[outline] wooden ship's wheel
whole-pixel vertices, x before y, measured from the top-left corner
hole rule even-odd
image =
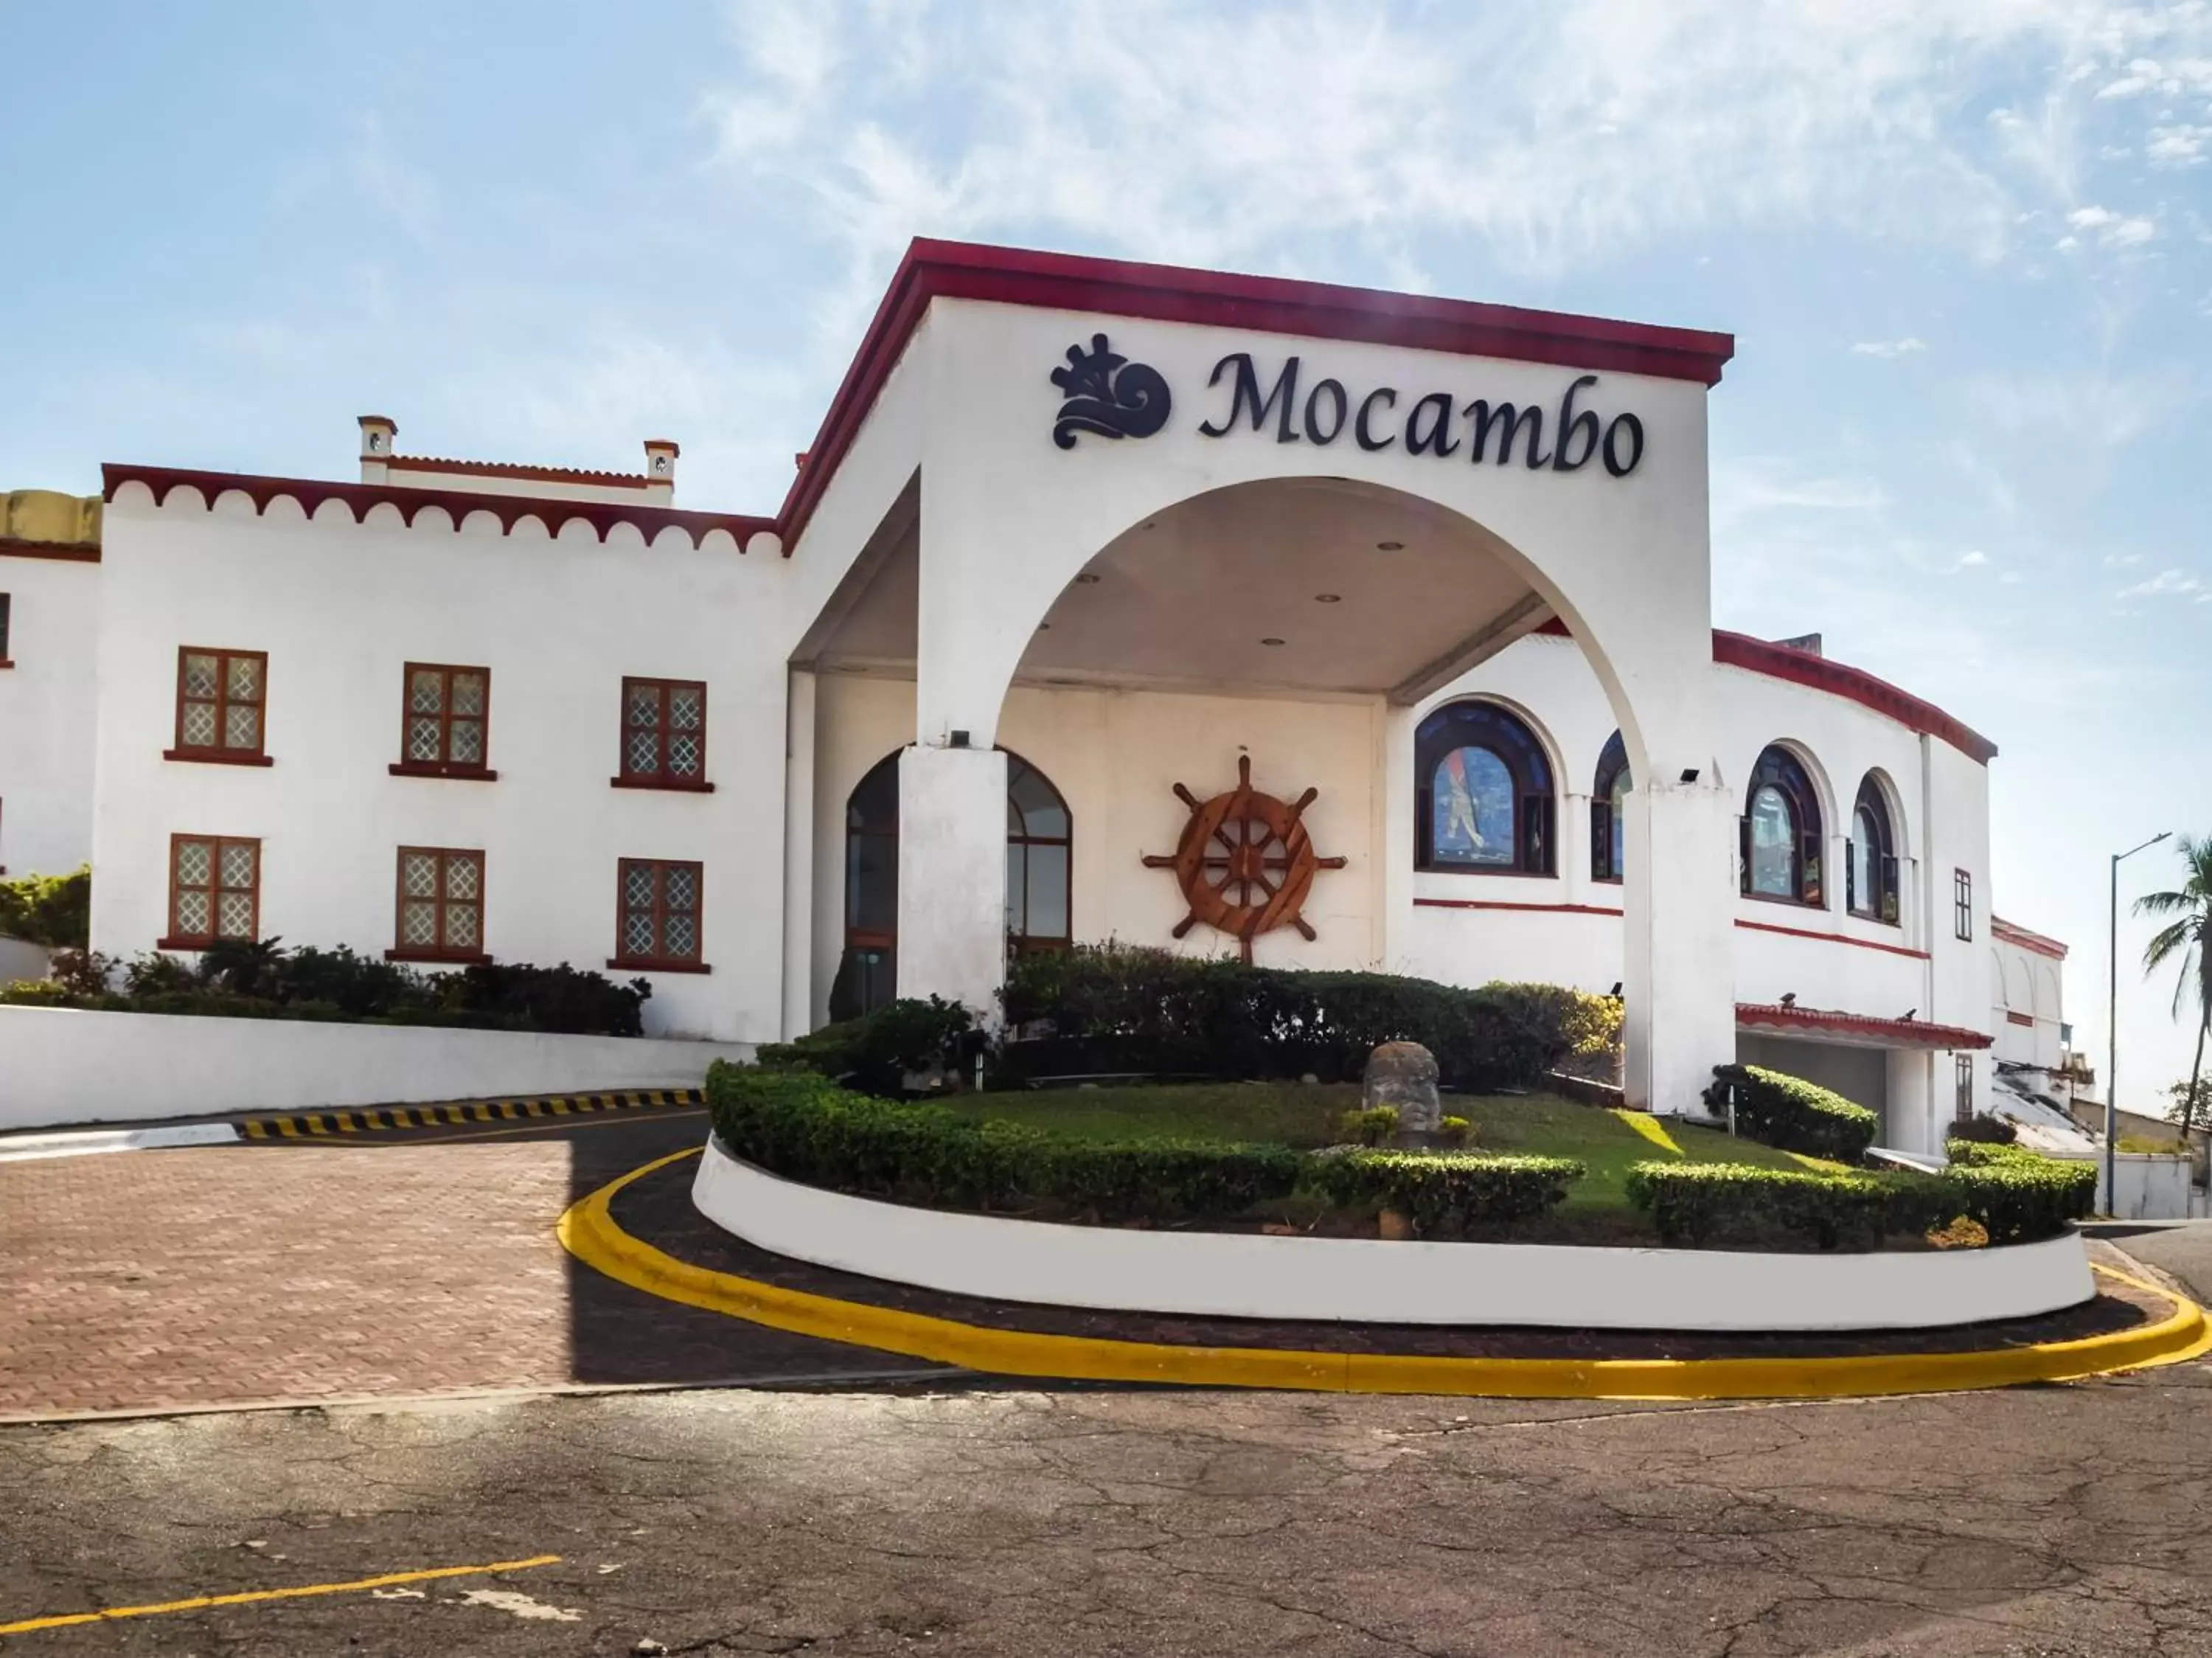
[[[1147,868],[1173,869],[1189,910],[1171,933],[1178,940],[1200,922],[1237,938],[1249,965],[1255,936],[1285,925],[1294,927],[1310,942],[1318,936],[1300,913],[1317,869],[1344,868],[1346,858],[1316,856],[1301,816],[1319,794],[1310,787],[1291,804],[1252,789],[1249,756],[1239,756],[1239,783],[1235,789],[1202,802],[1179,782],[1173,789],[1192,814],[1173,856],[1145,855]]]

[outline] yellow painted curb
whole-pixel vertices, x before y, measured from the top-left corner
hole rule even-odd
[[[1587,1360],[1449,1357],[1177,1345],[1003,1330],[794,1290],[684,1263],[625,1231],[611,1218],[611,1198],[626,1185],[699,1151],[695,1148],[650,1161],[576,1202],[560,1217],[556,1233],[569,1253],[608,1277],[659,1297],[790,1332],[994,1374],[1060,1379],[1367,1393],[1566,1399],[1699,1399],[1815,1398],[1968,1390],[2068,1380],[2188,1360],[2212,1350],[2212,1332],[2202,1308],[2177,1297],[2170,1317],[2139,1329],[2062,1342],[1979,1351],[1781,1358]],[[2166,1292],[2119,1273],[2108,1276],[2160,1295]]]

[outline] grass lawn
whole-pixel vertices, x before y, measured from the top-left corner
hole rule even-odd
[[[1016,1121],[1082,1138],[1121,1138],[1150,1135],[1269,1142],[1310,1149],[1332,1143],[1340,1116],[1360,1103],[1356,1084],[1239,1083],[1144,1085],[1000,1093],[953,1097],[945,1104],[977,1118]],[[1659,1122],[1641,1113],[1618,1112],[1541,1094],[1524,1095],[1445,1096],[1443,1110],[1471,1121],[1477,1152],[1536,1153],[1575,1157],[1589,1168],[1557,1212],[1561,1220],[1586,1223],[1613,1215],[1630,1220],[1624,1188],[1628,1170],[1637,1161],[1674,1157],[1696,1162],[1738,1162],[1773,1168],[1832,1171],[1838,1167],[1711,1130]]]

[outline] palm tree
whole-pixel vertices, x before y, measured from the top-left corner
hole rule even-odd
[[[2177,1019],[2192,990],[2199,1015],[2199,1027],[2188,1093],[2183,1094],[2181,1127],[2186,1135],[2203,1070],[2208,1031],[2212,1031],[2212,835],[2198,839],[2183,834],[2177,843],[2188,877],[2180,888],[2147,894],[2136,901],[2133,913],[2172,919],[2150,939],[2143,956],[2147,976],[2178,956],[2179,971],[2172,1006]]]

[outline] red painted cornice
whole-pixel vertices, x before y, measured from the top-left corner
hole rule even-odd
[[[210,509],[224,492],[244,492],[261,514],[279,496],[293,497],[310,519],[325,502],[344,503],[358,521],[375,505],[393,505],[410,526],[422,509],[438,507],[447,512],[457,528],[471,512],[489,511],[509,533],[523,517],[538,517],[553,535],[569,520],[580,519],[593,526],[601,540],[617,523],[629,523],[649,541],[671,525],[683,529],[696,546],[708,533],[718,528],[730,533],[742,552],[748,536],[776,528],[775,521],[758,516],[687,510],[654,504],[551,498],[416,487],[410,485],[368,485],[109,463],[102,466],[104,498],[112,502],[124,483],[143,483],[161,504],[179,486],[197,488]]]
[[[931,301],[940,296],[1547,363],[1716,384],[1735,349],[1732,335],[1322,283],[966,243],[915,239],[894,276],[778,515],[787,557]]]
[[[1993,916],[1990,923],[1993,936],[2031,952],[2060,960],[2066,960],[2069,948],[2062,942]]]
[[[1877,1039],[1891,1045],[1953,1050],[1989,1048],[1993,1038],[1978,1031],[1914,1020],[1886,1019],[1838,1011],[1768,1004],[1738,1003],[1735,1020],[1739,1027],[1851,1035]]]
[[[1939,738],[1984,765],[1999,753],[1995,744],[1940,709],[1867,672],[1803,650],[1716,629],[1712,656],[1717,662],[1746,669],[1856,701],[1918,732]]]

